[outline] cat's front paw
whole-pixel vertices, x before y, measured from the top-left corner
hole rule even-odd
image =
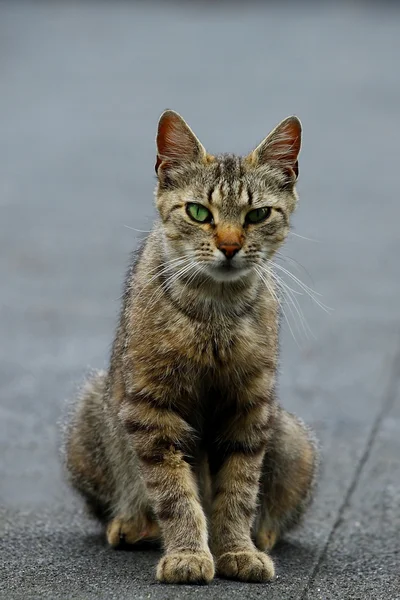
[[[208,583],[213,579],[215,571],[213,559],[210,553],[206,552],[198,552],[194,553],[188,552],[174,553],[165,555],[160,561],[157,567],[157,578],[160,582],[167,583],[192,583],[203,584]]]
[[[258,551],[239,551],[237,552],[228,552],[220,555],[217,561],[217,572],[220,576],[233,579],[250,582],[264,582],[274,579],[275,571],[273,561],[268,555]]]

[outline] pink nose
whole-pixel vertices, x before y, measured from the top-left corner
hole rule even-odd
[[[227,244],[222,243],[217,247],[225,254],[226,258],[230,259],[241,249],[241,245],[238,243],[225,243]]]

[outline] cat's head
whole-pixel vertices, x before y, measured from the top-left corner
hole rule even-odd
[[[201,272],[216,281],[232,281],[240,279],[270,259],[285,239],[289,231],[289,220],[297,201],[295,186],[298,174],[298,158],[301,142],[301,123],[295,116],[283,120],[247,157],[228,155],[213,156],[209,154],[180,115],[168,109],[162,115],[159,122],[157,137],[157,155],[156,170],[158,178],[156,201],[164,229],[166,251],[169,259],[188,273]]]

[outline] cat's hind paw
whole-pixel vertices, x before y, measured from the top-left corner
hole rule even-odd
[[[134,544],[141,541],[157,539],[160,535],[158,524],[152,521],[140,519],[125,519],[120,517],[116,517],[108,524],[106,534],[109,545],[115,548],[124,544]]]
[[[258,549],[262,551],[270,551],[274,547],[277,542],[279,537],[277,532],[273,531],[261,531],[257,534],[255,542]]]

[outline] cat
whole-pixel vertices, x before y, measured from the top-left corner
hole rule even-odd
[[[314,436],[301,420],[281,407],[275,398],[278,361],[279,293],[269,262],[288,234],[290,216],[297,203],[298,156],[301,143],[301,123],[295,116],[283,120],[247,157],[209,154],[180,115],[168,109],[160,117],[157,136],[156,204],[160,217],[138,252],[127,275],[122,308],[107,372],[94,372],[89,376],[75,404],[67,430],[65,463],[71,484],[86,498],[89,509],[105,523],[109,545],[160,539],[165,551],[157,567],[157,580],[169,583],[208,583],[215,575],[247,581],[268,581],[274,577],[274,564],[268,552],[282,534],[297,523],[310,502],[316,478],[318,454]]]

